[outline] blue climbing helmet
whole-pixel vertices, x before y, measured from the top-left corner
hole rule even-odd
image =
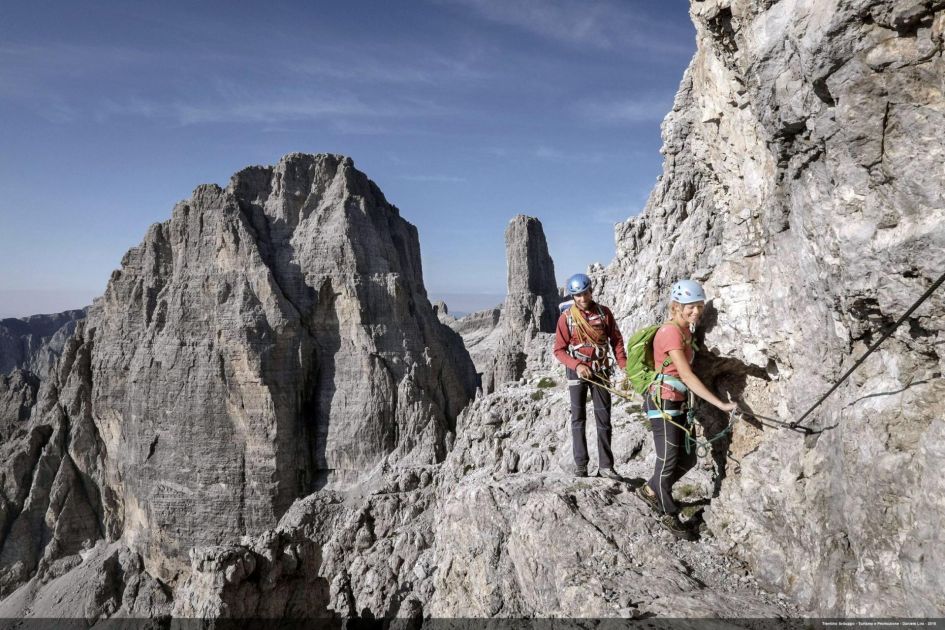
[[[579,273],[571,276],[568,280],[566,284],[567,291],[569,295],[577,295],[591,288],[591,280],[587,275]]]
[[[671,293],[671,300],[681,304],[688,304],[707,300],[705,292],[699,283],[693,280],[687,279],[678,281],[672,286]]]

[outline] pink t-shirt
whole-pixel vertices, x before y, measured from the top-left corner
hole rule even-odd
[[[688,329],[684,330],[673,323],[662,325],[653,339],[654,361],[655,367],[658,373],[670,350],[684,350],[687,361],[691,366],[694,356],[694,352],[691,341],[692,336]],[[661,394],[663,399],[678,401],[685,400],[686,396],[667,385],[663,385]],[[670,363],[661,373],[679,378],[679,372],[676,364]]]

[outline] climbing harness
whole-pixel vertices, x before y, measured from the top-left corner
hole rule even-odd
[[[568,345],[568,354],[573,357],[589,365],[592,371],[609,376],[613,369],[613,362],[609,355],[609,349],[607,345],[607,334],[605,330],[596,330],[577,306],[572,303],[566,312],[568,329],[572,339],[576,337],[580,343]],[[597,316],[606,328],[607,318],[602,308],[597,304]]]
[[[742,416],[738,409],[730,412],[728,425],[710,438],[694,435],[697,426],[701,426],[696,422],[695,413],[692,407],[691,393],[687,394],[691,397],[688,402],[685,420],[677,421],[682,414],[682,410],[664,410],[661,397],[657,397],[659,408],[647,411],[648,419],[659,418],[679,428],[684,433],[684,446],[687,454],[695,450],[698,457],[706,457],[711,450],[713,443],[731,433],[734,425]],[[579,377],[580,379],[597,386],[627,401],[638,402],[640,398],[629,388],[629,381],[624,380],[619,386],[602,374],[592,372],[590,377]],[[672,379],[682,384],[680,380],[668,375],[664,375],[665,379]],[[607,357],[608,361],[612,364],[614,359]]]

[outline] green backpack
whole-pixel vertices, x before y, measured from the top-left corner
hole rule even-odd
[[[626,376],[636,393],[642,395],[655,379],[658,373],[655,368],[653,353],[653,339],[662,324],[656,324],[639,329],[628,339],[626,348],[627,360],[625,370]]]
[[[658,371],[654,365],[653,344],[653,339],[660,328],[667,323],[663,323],[647,326],[636,331],[628,340],[626,349],[627,361],[625,370],[626,376],[635,392],[642,395],[662,371],[673,362],[668,355]],[[694,339],[691,343],[695,349]]]

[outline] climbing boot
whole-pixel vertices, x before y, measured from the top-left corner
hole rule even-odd
[[[598,476],[621,482],[626,481],[625,478],[618,473],[612,468],[601,468],[598,472]]]
[[[694,541],[698,539],[698,535],[685,526],[679,519],[678,515],[672,514],[665,514],[660,519],[660,524],[678,539],[690,541]]]
[[[587,465],[581,465],[575,464],[573,468],[573,474],[577,477],[587,477],[588,475]]]
[[[657,497],[653,494],[647,493],[647,484],[645,483],[635,489],[635,494],[654,511],[662,515],[662,507]]]

